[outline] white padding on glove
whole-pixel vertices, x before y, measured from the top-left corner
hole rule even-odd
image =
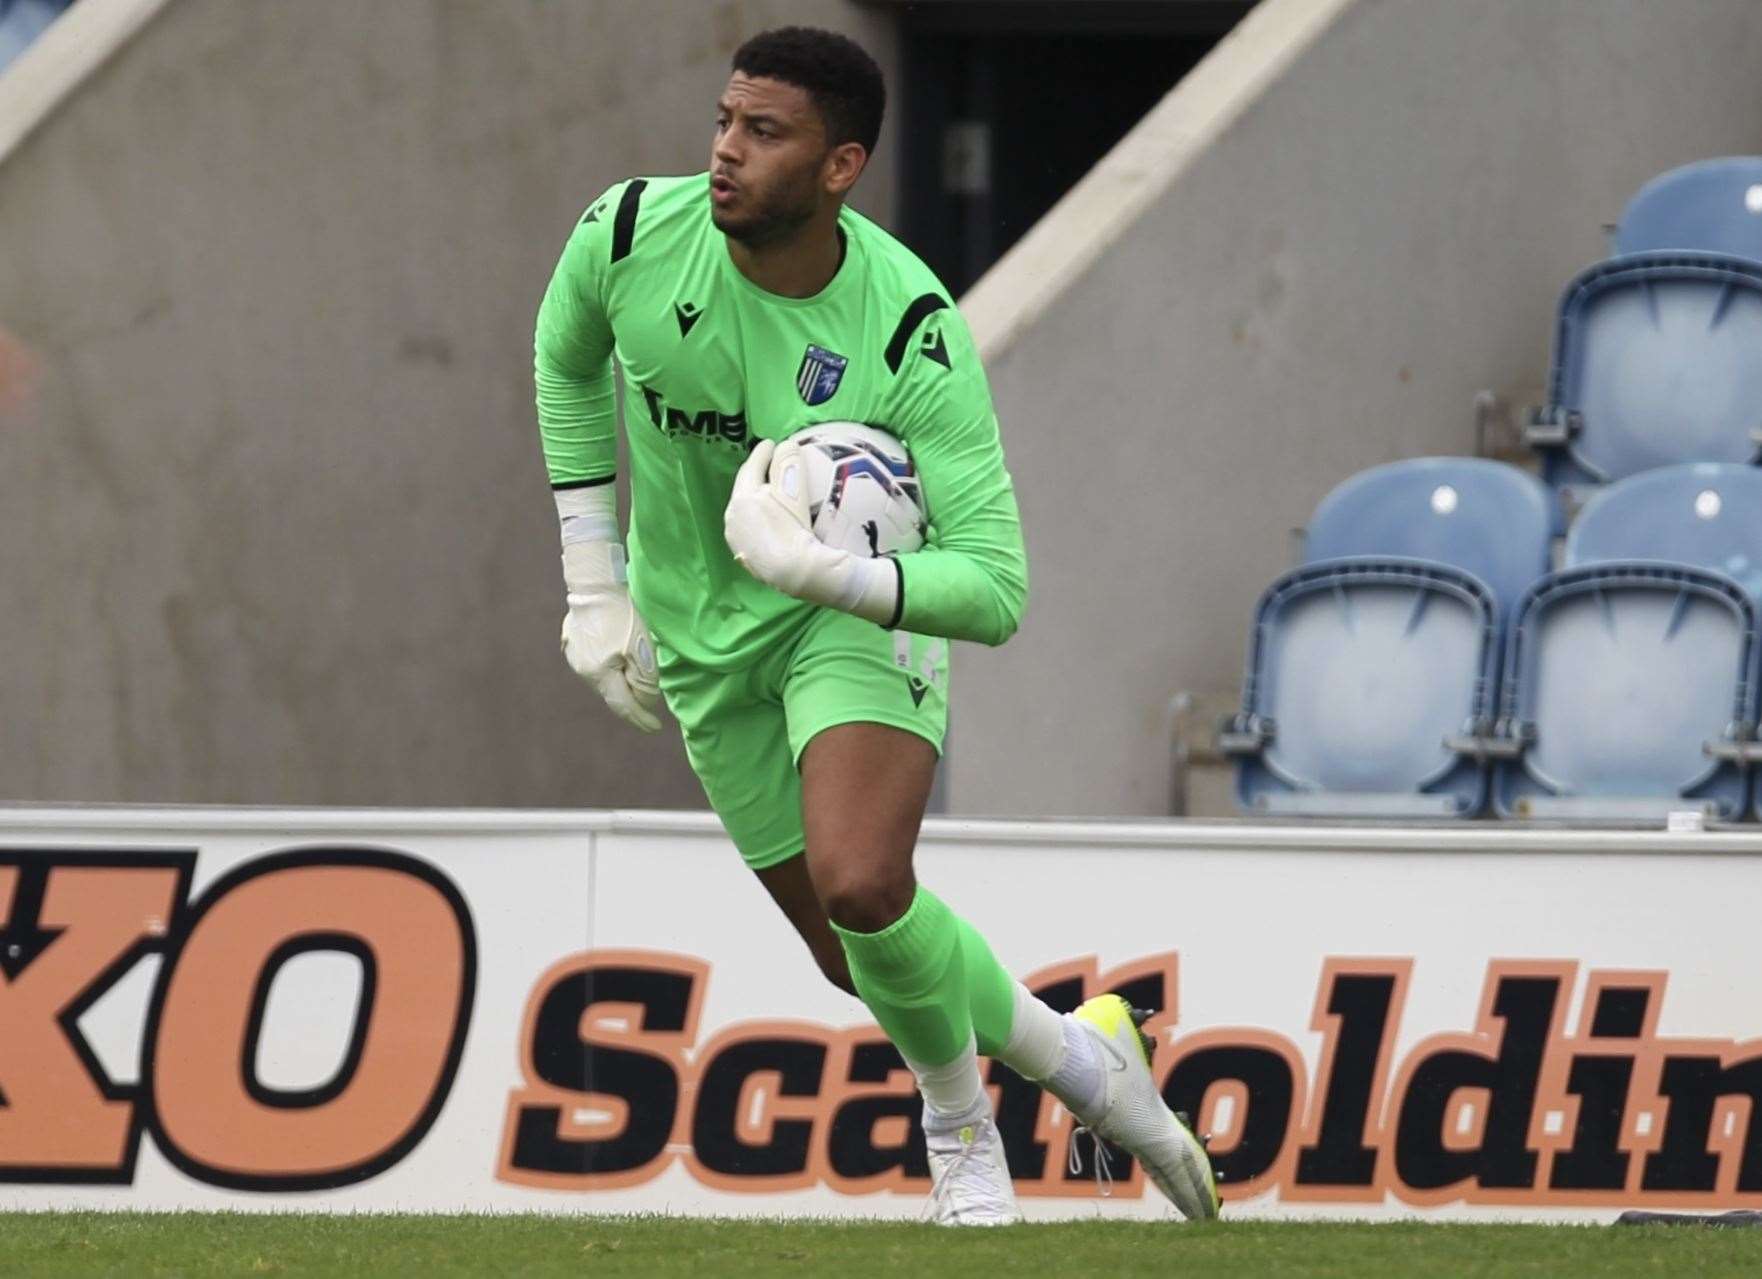
[[[623,547],[615,540],[567,541],[562,554],[568,609],[562,628],[562,651],[572,670],[593,685],[608,706],[627,722],[647,733],[660,730],[658,673],[651,635],[628,595]]]
[[[882,625],[896,624],[900,587],[898,565],[883,558],[863,558],[820,542],[812,532],[806,491],[806,468],[794,441],[760,441],[738,472],[725,516],[724,535],[736,561],[761,582],[803,601],[848,612]]]

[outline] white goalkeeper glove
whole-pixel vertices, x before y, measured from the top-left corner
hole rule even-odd
[[[614,714],[647,733],[660,730],[658,672],[652,639],[631,600],[626,583],[624,550],[618,539],[612,486],[560,491],[556,496],[562,524],[562,557],[568,608],[561,630],[561,649],[571,669],[594,686]]]
[[[882,625],[897,625],[901,586],[898,565],[890,559],[861,557],[821,542],[812,532],[806,488],[806,467],[797,444],[787,439],[781,443],[760,440],[737,474],[724,522],[725,538],[737,562],[761,582],[802,601],[847,612]]]

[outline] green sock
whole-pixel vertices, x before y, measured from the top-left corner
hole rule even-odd
[[[998,963],[985,940],[967,920],[957,918],[968,990],[970,1012],[979,1054],[990,1057],[1000,1053],[1010,1040],[1015,1012],[1015,982],[1009,973]]]
[[[1007,1040],[1013,1015],[1013,984],[980,936],[929,890],[919,887],[905,915],[877,933],[855,932],[833,925],[843,944],[857,990],[888,1036],[908,1060],[930,1068],[948,1064],[965,1052],[970,1040],[977,1038],[981,1052],[994,1052]]]

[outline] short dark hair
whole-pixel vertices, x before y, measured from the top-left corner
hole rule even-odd
[[[876,147],[885,108],[884,76],[872,57],[852,39],[832,31],[802,26],[787,26],[759,33],[742,44],[733,56],[731,70],[748,76],[777,79],[805,90],[824,120],[829,146],[856,142],[872,155]]]

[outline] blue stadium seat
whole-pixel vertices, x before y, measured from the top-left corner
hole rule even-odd
[[[1741,465],[1700,463],[1661,468],[1637,475],[1605,491],[1581,512],[1568,535],[1562,564],[1572,566],[1621,561],[1662,560],[1717,571],[1734,580],[1754,599],[1762,600],[1762,469]]]
[[[1473,817],[1487,805],[1488,769],[1478,747],[1492,725],[1502,619],[1508,606],[1547,566],[1552,512],[1546,487],[1517,469],[1478,459],[1420,459],[1373,468],[1343,483],[1320,504],[1307,534],[1304,564],[1275,581],[1260,598],[1250,642],[1242,709],[1220,736],[1224,750],[1237,757],[1237,799],[1243,809],[1260,814],[1406,818]]]
[[[1467,571],[1489,586],[1503,607],[1509,608],[1548,566],[1547,554],[1551,525],[1550,494],[1529,474],[1502,463],[1475,458],[1441,457],[1404,460],[1367,469],[1342,482],[1320,502],[1306,530],[1304,561],[1395,555],[1443,564]]]
[[[1510,634],[1503,672],[1494,798],[1501,815],[1582,820],[1656,819],[1671,811],[1693,808],[1714,819],[1735,820],[1749,812],[1758,691],[1757,591],[1762,588],[1762,472],[1734,465],[1687,465],[1642,474],[1610,487],[1588,504],[1568,537],[1564,569],[1540,581],[1520,604]]]
[[[1651,180],[1627,203],[1616,233],[1615,248],[1621,254],[1692,250],[1762,261],[1762,156],[1734,156],[1706,160],[1673,169]]]
[[[1715,255],[1679,252],[1615,258],[1586,270],[1569,285],[1561,298],[1548,406],[1538,412],[1527,437],[1543,453],[1543,476],[1575,505],[1601,485],[1657,467],[1692,461],[1755,463],[1762,418],[1762,263]]]
[[[0,0],[0,70],[2,70],[29,46],[68,6],[71,0]]]

